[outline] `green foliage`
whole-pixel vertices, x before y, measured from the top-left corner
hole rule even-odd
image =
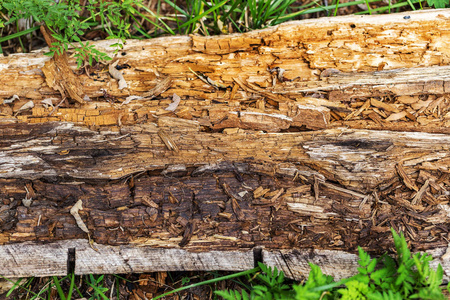
[[[52,289],[56,289],[58,295],[58,299],[65,300],[84,298],[86,298],[75,284],[75,274],[72,273],[64,277],[60,278],[56,276],[49,277],[47,282],[41,290],[37,293],[30,290],[32,283],[35,279],[34,277],[26,279],[25,283],[23,278],[18,279],[7,293],[6,295],[7,299],[17,289],[25,290],[28,294],[27,299],[33,300],[38,299],[50,299],[50,295],[52,295]],[[105,286],[104,279],[104,274],[96,277],[93,274],[78,278],[82,281],[84,277],[87,285],[92,288],[93,291],[88,299],[91,300],[110,299],[105,293],[109,292],[109,288]],[[119,286],[119,278],[124,279],[114,274],[117,286]],[[79,296],[72,296],[75,291]],[[8,279],[0,275],[1,278],[12,281]],[[117,290],[116,297],[119,293]]]
[[[110,298],[105,295],[105,293],[109,290],[108,288],[103,286],[103,281],[104,275],[100,275],[96,279],[94,275],[90,274],[88,277],[89,279],[87,283],[90,287],[92,287],[94,292],[90,299],[95,300],[99,299],[103,299],[107,300]]]
[[[449,7],[449,1],[447,0],[427,0],[427,2],[430,7],[441,8]]]
[[[324,275],[321,270],[319,266],[309,263],[311,269],[307,281],[302,285],[294,285],[293,288],[295,292],[295,300],[311,300],[320,298],[325,300],[326,299],[333,299],[330,293],[324,292],[319,290],[315,290],[315,288],[326,286],[334,282],[333,277],[328,275]]]
[[[274,267],[273,269],[261,263],[258,263],[261,272],[257,273],[255,279],[258,284],[253,284],[248,294],[244,289],[241,293],[235,290],[227,291],[215,291],[214,293],[222,297],[227,300],[235,300],[248,299],[261,300],[268,299],[266,300],[277,299],[293,299],[294,293],[290,286],[285,283],[285,277],[283,272]]]
[[[443,270],[440,264],[436,271],[430,268],[429,263],[432,259],[431,255],[418,253],[412,256],[402,232],[400,236],[392,229],[397,256],[396,260],[386,254],[378,259],[372,259],[369,254],[359,247],[358,275],[335,282],[331,276],[324,275],[318,266],[310,263],[311,270],[308,278],[302,285],[292,285],[293,294],[286,286],[283,273],[260,264],[263,273],[257,276],[260,284],[251,286],[248,292],[244,290],[240,292],[236,290],[230,291],[216,291],[215,293],[227,300],[254,299],[285,299],[306,300],[321,299],[328,300],[335,299],[356,300],[360,299],[381,300],[424,299],[445,299],[441,287],[443,276]],[[446,288],[450,290],[450,283]]]
[[[68,50],[69,46],[73,47],[78,66],[83,65],[85,61],[91,64],[95,61],[106,60],[112,59],[104,53],[97,50],[87,42],[83,43],[80,37],[85,34],[87,30],[94,26],[100,26],[108,35],[107,39],[117,39],[120,41],[113,45],[117,51],[121,48],[126,38],[130,37],[130,16],[137,12],[134,7],[138,0],[131,0],[113,1],[109,2],[100,0],[89,0],[83,7],[80,3],[80,0],[57,1],[53,0],[13,0],[3,2],[0,7],[6,10],[9,19],[4,25],[13,24],[20,19],[25,18],[31,18],[40,25],[46,25],[57,42],[50,46],[50,52],[46,54],[52,57],[55,53],[59,54]],[[16,33],[16,37],[29,33],[30,30]],[[36,26],[30,29],[34,31],[40,27]]]

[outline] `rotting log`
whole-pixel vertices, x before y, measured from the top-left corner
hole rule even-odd
[[[77,274],[191,270],[239,270],[251,268],[258,261],[277,266],[291,278],[300,279],[308,273],[308,261],[319,264],[327,274],[342,278],[355,272],[358,245],[376,256],[392,246],[389,227],[404,231],[413,251],[429,251],[443,266],[447,277],[450,273],[450,264],[447,253],[450,177],[450,109],[449,26],[450,10],[435,10],[384,16],[342,17],[292,22],[263,30],[237,35],[210,37],[197,36],[161,38],[148,41],[129,41],[115,58],[129,87],[119,90],[117,81],[110,77],[107,66],[90,69],[90,74],[77,74],[85,93],[92,101],[83,104],[65,98],[47,85],[42,69],[48,58],[41,52],[0,57],[0,95],[3,99],[0,114],[0,274],[6,276],[43,276],[64,274],[73,269]],[[82,209],[74,216],[70,209],[81,199]],[[95,44],[106,51],[110,42],[102,41]],[[27,110],[21,108],[31,101],[34,107]],[[74,60],[68,60],[75,73]]]

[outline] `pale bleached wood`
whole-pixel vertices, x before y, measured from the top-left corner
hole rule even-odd
[[[195,253],[180,249],[168,249],[133,246],[110,246],[94,244],[95,251],[87,240],[79,239],[77,240],[69,240],[46,244],[30,243],[30,242],[0,246],[0,275],[7,277],[28,277],[63,276],[67,274],[67,254],[69,248],[76,248],[75,274],[79,275],[90,274],[116,274],[167,271],[205,271],[209,270],[240,271],[253,268],[255,264],[253,250],[235,251],[207,251]],[[356,274],[358,266],[356,254],[333,250],[293,249],[278,251],[262,251],[262,262],[283,271],[288,278],[299,280],[307,278],[310,270],[309,263],[313,263],[319,266],[324,274],[333,276],[336,281]],[[448,280],[450,272],[450,260],[446,258],[442,259],[448,248],[436,248],[429,252],[435,259],[429,264],[435,269],[440,263],[444,270],[444,280]]]
[[[356,275],[358,272],[357,268],[361,266],[357,263],[359,258],[357,254],[350,253],[342,251],[313,249],[301,249],[297,250],[263,251],[264,263],[270,266],[274,266],[283,271],[288,277],[299,281],[307,278],[311,269],[308,263],[312,263],[319,266],[324,274],[333,276],[336,281]],[[450,261],[449,257],[444,256],[448,248],[437,248],[426,252],[434,258],[429,264],[435,270],[440,263],[444,271],[444,281],[447,282],[450,277]],[[372,258],[377,257],[372,255]]]
[[[76,256],[75,263],[75,274],[79,275],[86,274],[118,274],[165,271],[202,271],[212,270],[235,271],[251,269],[254,265],[252,251],[208,251],[196,253],[180,249],[167,249],[133,246],[111,246],[96,244],[90,245],[87,240],[79,239],[77,240],[68,240],[47,244],[32,243],[28,242],[0,246],[0,275],[7,277],[54,276],[62,276],[67,274],[68,249],[75,249]]]

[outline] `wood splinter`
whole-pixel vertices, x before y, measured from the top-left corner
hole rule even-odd
[[[72,99],[84,105],[85,100],[90,100],[88,96],[85,93],[78,79],[69,67],[66,51],[59,54],[55,52],[51,60],[47,61],[42,69],[48,86],[60,92],[63,99],[68,96]],[[47,27],[42,25],[40,29],[48,46],[50,47],[57,42],[51,35]]]

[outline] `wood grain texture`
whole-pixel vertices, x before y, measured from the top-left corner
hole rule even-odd
[[[341,278],[354,273],[358,244],[375,256],[393,247],[389,227],[404,232],[413,251],[430,251],[443,265],[448,277],[449,263],[445,253],[448,243],[450,212],[450,123],[448,21],[450,10],[432,10],[382,16],[352,16],[293,22],[254,32],[216,37],[168,37],[145,41],[129,41],[116,57],[128,87],[120,90],[104,64],[91,68],[89,76],[76,71],[73,58],[68,60],[74,75],[92,101],[83,103],[63,98],[46,84],[42,67],[49,61],[41,52],[0,57],[0,210],[0,273],[5,276],[60,275],[67,271],[68,249],[76,249],[76,269],[77,274],[138,272],[180,270],[239,270],[251,268],[255,264],[253,249],[263,249],[262,261],[282,269],[290,278],[301,279],[308,273],[308,262],[315,262],[329,274]],[[80,200],[83,208],[78,213],[94,243],[90,248],[86,232],[80,229],[69,209]],[[99,41],[95,45],[108,52],[111,41]],[[30,100],[35,105],[32,109],[20,110]],[[174,110],[173,105],[174,93],[181,99]]]
[[[60,94],[47,86],[42,68],[48,59],[41,50],[31,54],[18,54],[0,58],[0,97],[7,99],[16,94],[21,100],[2,107],[3,119],[15,114],[23,104],[32,99],[36,103],[31,113],[19,113],[19,119],[27,122],[70,121],[90,126],[133,124],[138,120],[156,121],[155,115],[168,114],[185,119],[200,119],[202,124],[216,130],[231,127],[278,132],[289,128],[305,126],[310,129],[324,129],[334,125],[329,113],[348,114],[356,108],[348,103],[369,97],[388,97],[396,106],[395,97],[428,94],[442,95],[449,92],[448,47],[449,26],[447,20],[450,15],[449,10],[429,10],[393,15],[389,18],[382,16],[356,16],[319,19],[286,23],[275,27],[243,34],[213,37],[171,37],[142,41],[129,40],[116,58],[129,88],[119,90],[117,81],[102,69],[92,69],[90,75],[82,74],[77,76],[86,94],[94,101],[85,105],[63,106],[52,114],[42,107],[41,100],[52,97],[55,104],[60,102]],[[401,123],[406,130],[443,132],[449,127],[449,119],[441,120],[430,127],[426,118],[417,123],[403,118]],[[120,105],[129,96],[142,96],[161,85],[168,76],[173,80],[171,87],[157,99],[150,101],[133,100],[127,105]],[[207,78],[224,86],[240,86],[235,92],[220,90],[198,78],[193,72],[204,74]],[[174,114],[166,110],[174,93],[181,97],[179,108]],[[109,46],[115,41],[101,41],[95,43],[99,49],[113,55]],[[270,70],[278,67],[284,69],[283,82],[279,82]],[[383,128],[397,130],[391,122],[386,122]],[[410,107],[399,107],[400,111],[405,109],[411,112]],[[75,70],[75,61],[71,59],[71,66]],[[421,112],[416,117],[428,117]],[[448,110],[447,106],[442,111],[444,116]],[[366,122],[371,118],[361,115]],[[351,122],[344,126],[354,126]]]
[[[206,251],[197,253],[179,249],[158,249],[147,247],[109,246],[94,244],[95,250],[90,246],[87,240],[75,240],[61,241],[44,245],[30,242],[0,246],[0,254],[2,258],[0,262],[0,275],[7,277],[25,277],[34,274],[41,276],[65,276],[67,272],[67,254],[69,248],[76,249],[75,274],[116,274],[150,272],[167,271],[204,271],[210,270],[235,271],[251,269],[255,264],[252,251]],[[308,277],[310,269],[308,263],[313,263],[319,266],[324,274],[333,276],[337,280],[352,276],[358,272],[358,256],[341,251],[321,250],[294,250],[272,251],[262,250],[262,262],[283,271],[287,277],[296,280],[302,280]],[[434,258],[429,264],[434,268],[441,264],[444,270],[444,280],[448,280],[450,272],[450,261],[442,259],[448,248],[437,248],[430,252]]]
[[[449,153],[450,137],[444,134],[432,134],[416,132],[397,132],[339,128],[320,131],[313,131],[285,133],[266,133],[247,131],[235,134],[207,133],[197,131],[199,123],[193,122],[185,123],[183,127],[170,127],[170,119],[160,122],[169,126],[156,126],[151,124],[132,127],[124,126],[117,130],[93,130],[69,123],[19,124],[1,126],[0,133],[2,137],[0,167],[0,178],[19,178],[34,179],[55,177],[66,177],[83,180],[92,179],[121,179],[143,171],[156,170],[163,170],[172,165],[182,165],[186,168],[196,168],[222,162],[240,162],[252,165],[265,165],[270,172],[282,174],[281,168],[291,167],[290,174],[297,172],[296,166],[303,166],[305,176],[312,176],[318,171],[328,179],[360,191],[369,191],[385,180],[394,176],[396,163],[403,162],[405,166],[448,172],[450,165]],[[165,128],[180,151],[175,153],[165,145],[157,131]]]

